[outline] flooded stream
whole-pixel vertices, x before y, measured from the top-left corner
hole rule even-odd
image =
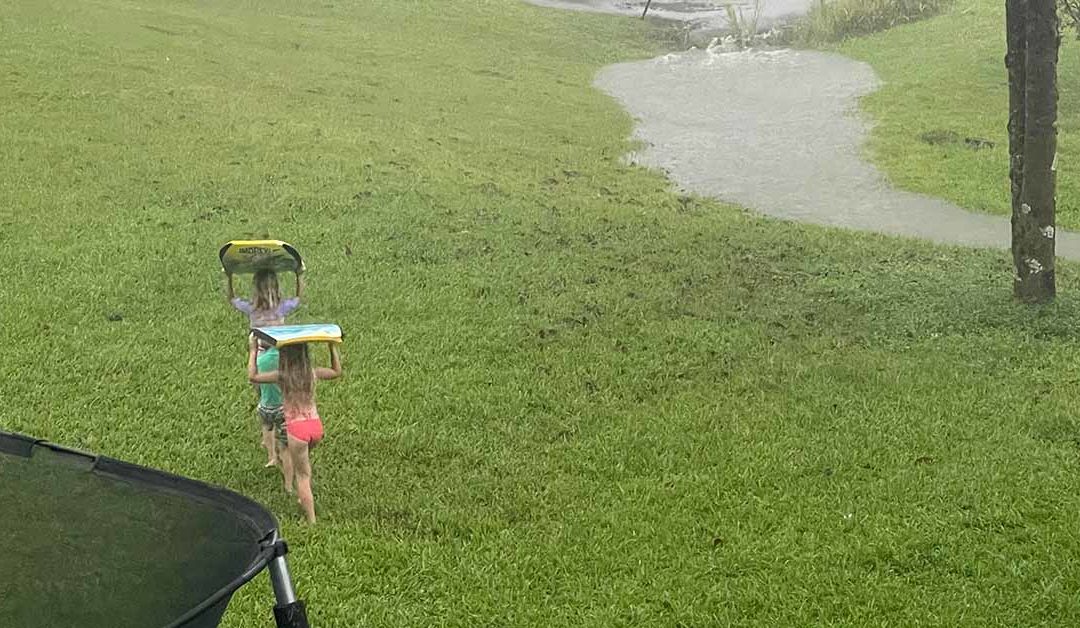
[[[878,233],[921,238],[939,243],[991,248],[1008,248],[1010,240],[1009,218],[970,212],[939,199],[894,189],[860,153],[869,127],[858,111],[858,98],[876,89],[879,81],[870,66],[835,54],[810,51],[693,49],[649,60],[612,65],[601,70],[594,84],[620,102],[638,120],[634,134],[646,147],[630,158],[642,165],[663,170],[675,184],[688,191],[734,203],[777,218]],[[716,3],[654,1],[649,13],[687,20],[723,20]],[[550,6],[640,15],[645,0],[527,0]],[[1057,231],[1057,254],[1062,257],[1080,260],[1080,235]],[[803,12],[810,0],[766,0],[772,11]]]
[[[727,2],[716,0],[650,0],[647,15],[656,18],[689,23],[699,28],[712,30],[726,28],[728,19],[726,5],[730,4],[742,9],[744,15],[751,16],[754,4],[752,0],[734,0]],[[526,0],[531,3],[547,7],[641,17],[644,11],[647,0]],[[761,0],[758,27],[766,28],[792,17],[806,13],[813,0]]]
[[[1007,248],[1010,237],[1009,218],[969,212],[941,200],[891,188],[876,168],[862,158],[861,150],[868,127],[857,111],[857,99],[875,89],[879,83],[870,66],[835,54],[788,50],[729,52],[694,50],[645,61],[617,64],[603,69],[596,78],[597,86],[620,101],[638,122],[634,135],[647,146],[632,158],[643,165],[664,170],[675,183],[688,191],[736,203],[774,217],[845,228],[921,238],[941,243]],[[1080,259],[1080,236],[1059,232],[1057,245],[1060,256]]]

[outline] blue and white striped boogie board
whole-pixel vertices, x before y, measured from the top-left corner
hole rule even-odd
[[[269,345],[279,347],[297,344],[322,342],[333,343],[339,343],[343,341],[343,335],[339,326],[335,324],[303,324],[299,325],[289,325],[254,328],[252,332],[259,338],[263,340]]]
[[[250,274],[264,269],[279,272],[304,272],[305,265],[298,251],[288,243],[278,240],[235,240],[227,243],[219,250],[219,259],[224,271],[233,274]]]

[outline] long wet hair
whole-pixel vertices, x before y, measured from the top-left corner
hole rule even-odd
[[[285,405],[292,409],[303,409],[312,407],[314,403],[315,373],[311,362],[308,344],[289,345],[279,348],[279,384],[281,388]]]
[[[272,270],[264,269],[257,271],[254,275],[254,295],[253,304],[255,309],[264,311],[275,310],[281,302],[281,293],[276,273]]]

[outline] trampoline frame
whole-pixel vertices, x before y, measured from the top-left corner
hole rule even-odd
[[[150,486],[161,491],[177,493],[196,500],[230,507],[234,512],[247,518],[254,528],[267,531],[259,543],[260,549],[254,561],[236,578],[163,628],[182,628],[233,594],[264,570],[268,570],[276,601],[273,611],[277,628],[310,628],[304,602],[297,597],[287,562],[288,545],[279,535],[277,519],[261,505],[249,498],[227,489],[162,471],[59,445],[43,440],[0,430],[0,453],[31,459],[36,449],[46,449],[55,455],[80,459],[87,463],[87,472],[113,477]]]

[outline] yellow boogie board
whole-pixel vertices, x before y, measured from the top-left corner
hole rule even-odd
[[[251,332],[271,346],[280,347],[297,344],[318,342],[339,343],[343,341],[343,335],[339,326],[335,324],[303,324],[297,325],[272,326],[255,328]]]
[[[235,240],[227,243],[219,250],[219,258],[224,272],[232,274],[251,274],[261,270],[272,270],[276,272],[303,272],[305,268],[304,263],[298,251],[288,243],[278,240]]]

